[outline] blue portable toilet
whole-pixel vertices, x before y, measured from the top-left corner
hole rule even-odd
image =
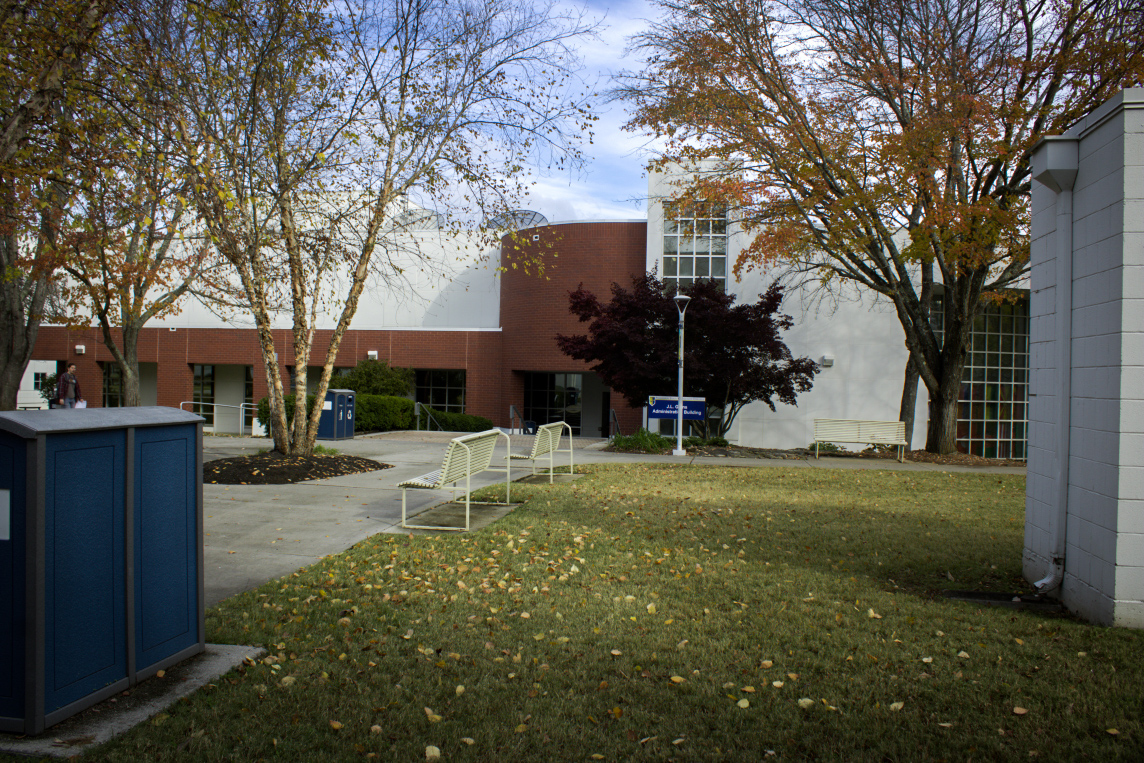
[[[355,419],[355,391],[346,389],[328,389],[326,395],[319,421],[317,439],[326,440],[352,439],[354,435]]]
[[[202,500],[202,418],[175,408],[150,407],[0,412],[0,731],[33,735],[205,649]]]

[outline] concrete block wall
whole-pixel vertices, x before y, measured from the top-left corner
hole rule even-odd
[[[1047,575],[1056,552],[1061,498],[1061,396],[1066,379],[1070,384],[1067,478],[1064,532],[1064,578],[1057,593],[1071,610],[1098,623],[1144,627],[1144,180],[1144,89],[1127,90],[1091,114],[1058,144],[1075,143],[1077,162],[1073,188],[1054,188],[1055,177],[1037,175],[1032,198],[1031,395],[1024,568],[1026,579],[1036,581]],[[1071,368],[1058,368],[1062,355],[1056,341],[1061,331],[1070,332]],[[1058,257],[1071,253],[1072,283],[1057,284]],[[1061,324],[1058,288],[1070,288],[1071,309]],[[1050,147],[1040,146],[1042,166]]]

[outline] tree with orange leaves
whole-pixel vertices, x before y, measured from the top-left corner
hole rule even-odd
[[[639,107],[628,128],[650,131],[667,140],[663,161],[705,168],[678,192],[681,200],[714,199],[734,208],[751,241],[737,260],[735,271],[776,266],[827,289],[839,283],[873,291],[894,304],[910,353],[902,411],[912,430],[913,393],[919,376],[929,392],[930,410],[926,450],[947,454],[955,449],[957,403],[973,321],[990,300],[1004,299],[1027,273],[1032,149],[1042,136],[1065,131],[1122,88],[1144,79],[1144,10],[1133,0],[658,0],[666,17],[636,40],[646,57],[642,73],[630,75],[620,93]],[[942,290],[943,331],[936,330],[931,314],[936,290]]]

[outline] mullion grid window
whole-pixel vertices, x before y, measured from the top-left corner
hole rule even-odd
[[[579,435],[581,431],[582,395],[583,374],[531,372],[525,375],[525,385],[524,418],[540,425],[561,421],[568,423],[573,435]]]
[[[725,209],[717,205],[701,204],[692,208],[685,208],[665,202],[664,208],[663,265],[662,273],[664,282],[672,291],[691,285],[695,280],[708,279],[717,282],[724,291],[726,287],[727,247],[727,222]]]
[[[420,369],[415,372],[416,376],[416,401],[440,411],[459,413],[465,413],[466,370]]]
[[[1028,300],[1013,304],[990,305],[974,321],[959,394],[956,440],[958,451],[987,458],[1007,458],[1023,460],[1027,458],[1028,410],[1029,328]],[[940,297],[935,297],[933,320],[940,335],[943,319]]]

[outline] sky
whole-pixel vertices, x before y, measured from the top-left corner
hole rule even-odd
[[[623,103],[606,103],[598,99],[593,143],[583,147],[588,159],[585,168],[542,176],[529,194],[528,208],[541,213],[551,222],[642,219],[646,217],[647,180],[646,166],[651,157],[649,136],[625,131],[621,128],[628,118],[628,105]],[[629,37],[645,29],[656,10],[645,0],[589,0],[587,12],[595,18],[604,18],[598,39],[586,41],[579,50],[587,66],[585,76],[589,79],[598,78],[600,89],[606,90],[613,86],[611,78],[622,70],[639,69],[639,59],[633,54],[625,55]]]

